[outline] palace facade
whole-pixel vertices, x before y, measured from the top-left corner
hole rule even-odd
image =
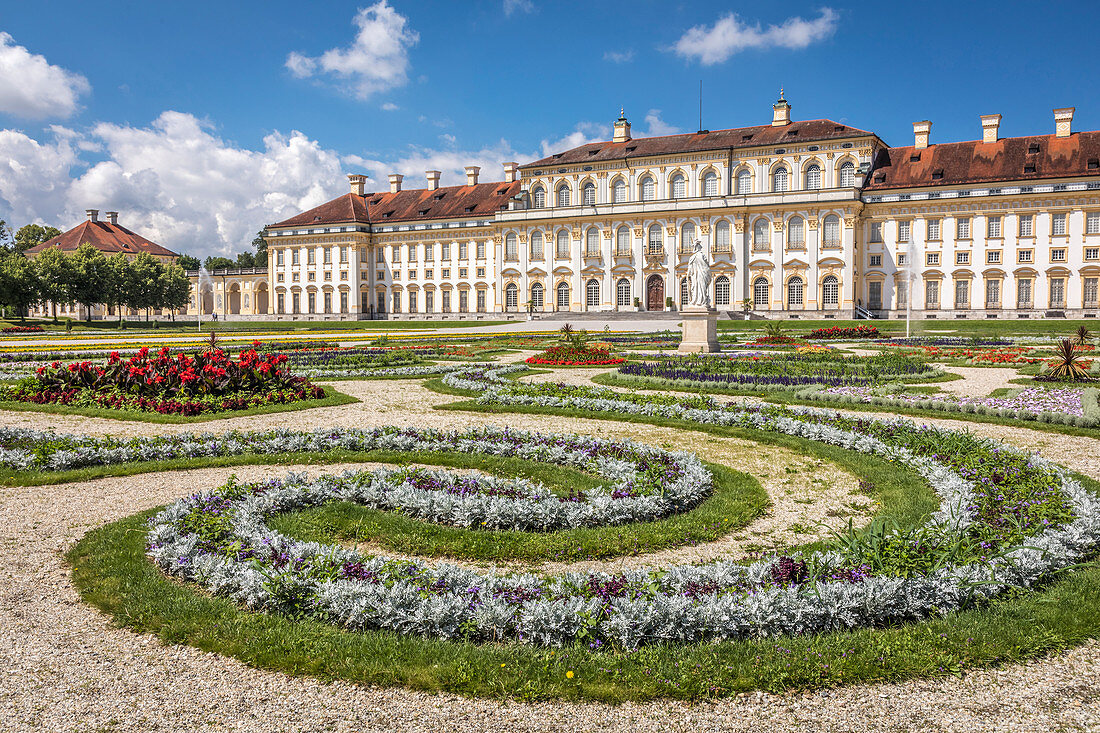
[[[1096,316],[1100,275],[1100,132],[1072,132],[1073,109],[1056,109],[1054,134],[1005,139],[998,136],[999,115],[983,116],[981,141],[932,144],[928,120],[914,124],[914,145],[890,148],[873,133],[828,120],[794,121],[788,101],[778,100],[768,125],[635,139],[624,115],[615,122],[613,140],[583,145],[527,164],[504,163],[504,181],[480,182],[480,168],[467,167],[467,185],[441,187],[439,171],[427,171],[425,188],[405,188],[403,175],[390,175],[388,191],[368,193],[366,176],[349,175],[350,193],[264,229],[269,253],[267,309],[274,318],[477,318],[510,313],[668,311],[687,303],[686,268],[695,240],[703,242],[713,261],[712,301],[720,310],[774,317],[830,318],[915,316],[928,318]]]

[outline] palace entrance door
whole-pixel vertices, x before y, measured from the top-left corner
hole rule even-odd
[[[662,275],[651,275],[646,282],[646,309],[649,311],[663,311],[665,302],[664,287],[664,281]]]

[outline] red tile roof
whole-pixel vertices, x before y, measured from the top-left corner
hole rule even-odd
[[[872,135],[872,133],[828,120],[795,121],[785,126],[762,125],[714,131],[634,139],[618,143],[607,141],[587,144],[520,166],[524,169],[589,162],[594,162],[668,154],[748,147],[763,145],[797,144],[806,142]]]
[[[1062,139],[1052,135],[1006,138],[990,143],[975,141],[936,144],[919,151],[911,146],[888,148],[880,152],[867,178],[866,190],[875,190],[924,186],[944,186],[968,183],[986,183],[1100,175],[1100,131],[1075,133]]]
[[[86,220],[77,226],[61,234],[27,250],[27,255],[34,255],[50,248],[57,247],[66,252],[75,251],[81,244],[88,243],[108,255],[117,253],[134,254],[147,253],[154,256],[169,257],[179,257],[178,253],[172,251],[139,235],[123,226],[105,221],[94,221]]]
[[[396,193],[369,193],[362,196],[350,193],[290,218],[268,226],[275,227],[305,226],[344,223],[361,223],[380,224],[393,221],[420,221],[438,219],[490,216],[507,207],[509,200],[521,190],[518,182],[491,182],[469,185],[442,187],[435,190],[421,189],[402,190]]]

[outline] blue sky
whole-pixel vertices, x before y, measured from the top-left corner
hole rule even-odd
[[[85,2],[16,3],[9,0],[0,12],[0,217],[16,227],[31,220],[72,227],[87,207],[118,208],[123,222],[175,250],[204,254],[239,251],[259,227],[344,192],[346,172],[366,172],[383,188],[387,172],[404,172],[418,186],[425,168],[441,168],[446,182],[458,183],[463,164],[482,164],[485,178],[499,178],[502,160],[525,160],[584,141],[606,138],[622,104],[637,134],[696,130],[699,80],[704,88],[704,126],[712,129],[764,123],[781,84],[797,119],[826,117],[876,132],[891,144],[907,144],[913,120],[933,120],[932,142],[979,138],[979,114],[1002,113],[1002,136],[1052,132],[1051,107],[1076,106],[1075,129],[1100,129],[1100,105],[1094,83],[1100,64],[1086,32],[1100,17],[1096,3],[785,3],[609,3],[491,0],[460,2],[195,2],[171,14],[159,3]]]

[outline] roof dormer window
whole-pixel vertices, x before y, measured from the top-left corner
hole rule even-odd
[[[470,206],[465,207],[465,211],[466,213],[470,213],[474,211],[476,207],[472,205]]]
[[[884,183],[886,180],[886,173],[877,173],[874,178],[875,183]]]
[[[1096,158],[1090,158],[1087,162],[1087,169],[1092,170],[1100,169],[1100,159]]]
[[[918,152],[910,155],[909,160],[911,162],[919,162],[921,159],[921,154]]]
[[[1037,143],[1030,143],[1028,150],[1028,154],[1036,154],[1040,152],[1040,145]]]
[[[430,209],[429,207],[429,209],[425,209],[421,210],[418,212],[420,216],[425,216],[429,213]]]
[[[752,140],[753,136],[753,134],[744,134],[746,135],[742,135],[742,142],[747,142]]]
[[[600,149],[593,149],[588,151],[589,156],[597,155],[600,151]]]
[[[1028,165],[1025,165],[1023,170],[1025,174],[1034,174],[1036,171],[1036,167],[1033,163]]]
[[[381,198],[376,198],[370,202],[370,205],[373,206],[377,205],[381,202]]]
[[[931,176],[933,180],[939,180],[943,178],[944,174],[943,169],[938,169],[933,171]]]

